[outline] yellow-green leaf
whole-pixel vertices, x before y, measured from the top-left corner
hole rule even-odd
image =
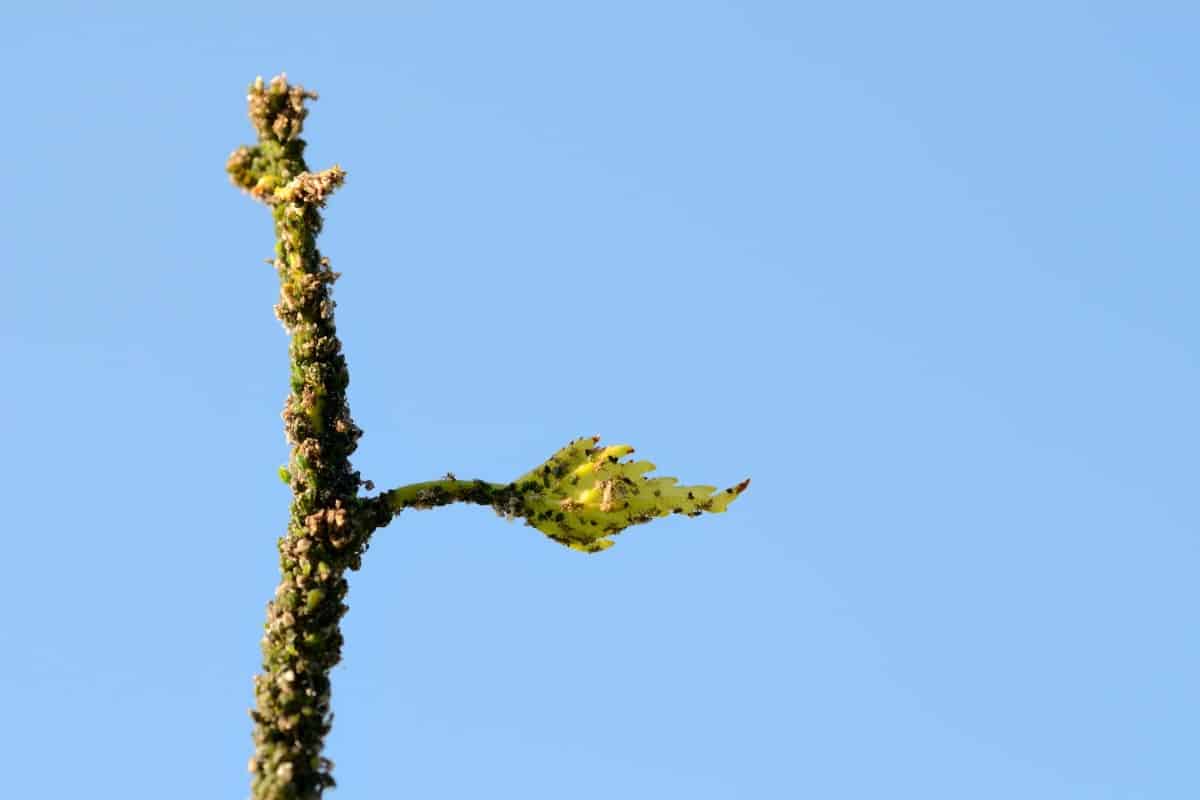
[[[599,437],[585,437],[571,442],[541,465],[517,479],[515,485],[522,496],[528,523],[561,544],[586,552],[596,552],[612,546],[611,536],[630,526],[674,513],[697,516],[705,512],[721,512],[750,485],[748,479],[733,487],[719,491],[711,485],[681,486],[673,477],[647,477],[656,465],[646,461],[620,460],[635,451],[630,445],[598,446]]]

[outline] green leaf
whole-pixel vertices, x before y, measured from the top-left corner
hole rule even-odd
[[[749,486],[748,479],[733,487],[719,491],[713,485],[681,486],[673,477],[648,477],[656,466],[648,461],[619,460],[635,451],[630,445],[598,446],[599,437],[585,437],[571,442],[546,461],[513,482],[523,498],[523,510],[528,523],[559,543],[583,552],[597,552],[613,546],[610,537],[631,526],[675,513],[696,516],[706,512],[721,512]]]

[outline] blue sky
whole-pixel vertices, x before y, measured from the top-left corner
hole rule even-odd
[[[1191,3],[726,3],[703,2],[280,4],[291,13],[211,6],[204,14],[119,4],[107,15],[50,3],[5,12],[5,183],[0,212],[6,309],[0,320],[6,450],[0,469],[6,511],[0,682],[6,689],[6,790],[12,797],[234,797],[246,795],[251,678],[289,498],[275,471],[287,458],[279,414],[286,387],[286,340],[275,318],[270,216],[226,183],[224,157],[250,138],[244,86],[280,70],[321,93],[306,126],[311,166],[343,165],[350,178],[329,206],[322,248],[343,276],[335,291],[356,420],[365,430],[355,466],[383,487],[444,474],[508,480],[577,435],[602,433],[690,483],[754,483],[728,514],[630,529],[608,553],[584,557],[476,507],[407,514],[377,536],[350,590],[345,660],[334,674],[336,798],[1191,798],[1200,793],[1194,750],[1200,736],[1197,466],[1200,328],[1196,323],[1200,16]]]

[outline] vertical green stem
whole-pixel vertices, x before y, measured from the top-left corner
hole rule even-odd
[[[303,156],[304,142],[298,138],[305,113],[304,102],[316,95],[288,85],[282,75],[265,86],[260,78],[250,89],[250,115],[260,136],[257,146],[236,151],[227,165],[234,182],[272,206],[277,243],[275,264],[282,286],[276,313],[290,336],[291,389],[282,415],[291,452],[287,477],[293,493],[288,530],[279,541],[281,582],[267,609],[266,631],[262,641],[263,670],[255,679],[256,707],[253,711],[255,752],[250,762],[255,800],[314,800],[333,783],[331,762],[322,757],[323,740],[330,729],[330,671],[341,657],[340,619],[345,612],[346,570],[358,568],[367,533],[356,518],[359,477],[348,461],[361,433],[352,421],[346,400],[348,372],[334,324],[331,286],[337,277],[316,247],[324,198],[342,181],[343,173],[338,169],[309,174]]]

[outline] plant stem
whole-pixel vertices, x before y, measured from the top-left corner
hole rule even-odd
[[[343,179],[338,168],[317,174],[309,173],[303,158],[304,142],[298,137],[305,113],[304,102],[316,95],[288,85],[282,75],[265,86],[260,78],[250,89],[250,115],[260,136],[256,147],[238,149],[229,160],[228,169],[235,182],[272,207],[277,242],[275,264],[282,286],[276,312],[290,337],[291,390],[282,415],[291,451],[287,476],[294,496],[286,535],[279,539],[281,582],[268,606],[262,672],[255,680],[256,707],[253,711],[255,752],[249,763],[255,800],[315,800],[333,783],[331,762],[322,757],[323,739],[330,729],[330,670],[341,658],[340,620],[345,612],[346,570],[357,569],[370,531],[356,520],[359,477],[348,461],[361,433],[352,421],[346,401],[348,374],[334,323],[330,287],[337,277],[316,247],[324,199]]]

